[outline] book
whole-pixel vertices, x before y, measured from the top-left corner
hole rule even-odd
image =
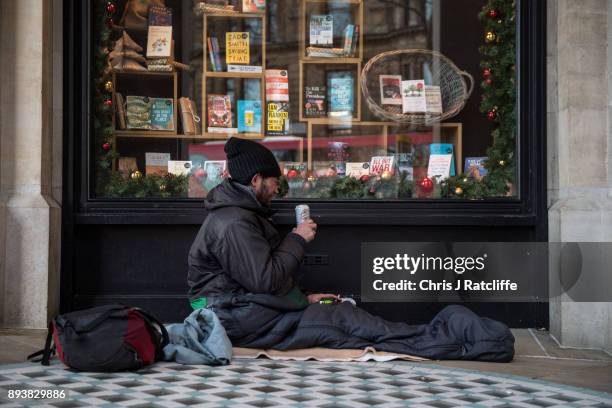
[[[248,65],[250,61],[250,36],[248,32],[226,32],[226,64],[241,64]]]
[[[395,156],[375,156],[371,158],[370,165],[370,174],[377,175],[382,175],[382,173],[386,171],[393,172],[394,168],[394,164]]]
[[[353,117],[354,101],[354,81],[353,74],[348,71],[338,71],[329,73],[328,78],[328,93],[329,105],[328,116],[337,118],[338,117]]]
[[[353,38],[355,30],[355,25],[351,24],[347,25],[344,31],[344,35],[343,50],[345,56],[349,56],[351,54]]]
[[[453,151],[454,153],[454,148],[453,144],[447,143],[431,143],[430,146],[430,155],[439,154],[450,154],[451,156],[450,172],[450,176],[455,176],[455,167],[454,156]]]
[[[346,176],[356,178],[358,179],[365,175],[370,175],[370,162],[346,162]]]
[[[172,26],[172,9],[170,8],[159,5],[153,5],[153,4],[149,6],[148,13],[148,26]]]
[[[468,177],[472,177],[479,181],[482,178],[487,175],[488,171],[484,165],[484,164],[488,159],[488,157],[467,157],[465,160],[464,172]]]
[[[326,15],[312,15],[310,18],[310,45],[326,46],[333,47],[333,17],[330,13]]]
[[[138,96],[128,95],[126,98],[126,109],[127,129],[136,129],[147,130],[151,129],[151,99],[145,96]]]
[[[213,38],[208,36],[207,40],[208,52],[210,64],[212,71],[217,72],[221,71],[216,62],[217,57],[215,51],[215,49],[213,45]]]
[[[287,70],[266,70],[265,76],[266,96],[266,101],[285,102],[289,102],[289,83]]]
[[[395,153],[398,173],[399,173],[401,177],[405,173],[405,181],[414,181],[414,171],[413,167],[414,163],[414,149],[412,148],[410,152]]]
[[[172,52],[172,26],[148,26],[147,49],[146,55],[148,58],[155,57],[170,57]]]
[[[251,12],[264,12],[266,8],[266,0],[242,0],[242,11],[246,13]]]
[[[305,86],[304,114],[304,116],[309,117],[325,117],[327,114],[326,100],[327,94],[325,86]]]
[[[191,173],[192,165],[192,161],[178,161],[168,160],[168,173],[175,175],[188,175]]]
[[[429,162],[428,166],[427,175],[429,177],[438,177],[443,180],[449,177],[451,168],[452,154],[431,154],[429,158]]]
[[[231,64],[227,66],[227,72],[232,72],[253,73],[260,73],[262,72],[262,68],[261,66],[241,65],[233,65]]]
[[[186,97],[180,97],[179,100],[179,109],[181,116],[182,132],[186,135],[197,135],[201,134],[201,119],[198,115],[196,105],[194,101]]]
[[[124,99],[122,94],[116,91],[115,95],[116,117],[116,124],[118,129],[123,130],[127,128],[126,119],[125,104]]]
[[[170,153],[145,152],[145,170],[147,175],[157,174],[162,176],[168,173],[168,162],[170,161],[171,157]]]
[[[174,120],[174,102],[172,98],[151,98],[151,130],[166,130],[171,131],[175,129]]]
[[[359,25],[355,25],[355,27],[353,35],[353,40],[352,42],[349,56],[353,57],[357,55],[357,48],[359,41],[360,27]]]
[[[348,148],[348,143],[331,141],[332,142],[328,142],[328,159],[335,165],[336,171],[338,176],[346,176],[346,163],[349,157]]]
[[[223,127],[209,127],[207,128],[209,133],[220,133],[233,134],[237,134],[238,132],[238,128],[234,128],[230,127],[229,128]]]
[[[210,94],[207,99],[208,101],[208,126],[213,127],[230,128],[232,125],[232,115],[231,100],[229,95]]]
[[[313,164],[313,175],[316,177],[335,177],[337,174],[337,170],[335,165],[333,162],[325,161],[314,161]]]
[[[290,131],[289,106],[289,102],[275,101],[267,102],[267,118],[266,133],[267,135],[276,136],[289,135]]]
[[[379,78],[380,84],[381,100],[381,104],[386,105],[402,105],[402,79],[401,75],[380,75]]]
[[[136,157],[120,157],[118,160],[117,170],[126,178],[130,176],[132,172],[138,170],[137,161]]]
[[[425,87],[426,103],[426,107],[427,113],[438,114],[442,114],[443,112],[441,91],[440,86],[426,85]]]
[[[425,85],[423,80],[409,80],[401,82],[402,86],[402,113],[417,113],[426,112],[426,99],[424,89]]]
[[[238,100],[238,133],[261,133],[261,120],[262,108],[260,100]]]
[[[226,160],[220,161],[205,161],[204,168],[205,176],[203,177],[204,181],[204,188],[208,191],[212,190],[213,188],[222,183],[226,176]]]
[[[344,48],[331,48],[315,47],[311,46],[306,49],[307,57],[320,58],[337,58],[345,56],[345,52]]]

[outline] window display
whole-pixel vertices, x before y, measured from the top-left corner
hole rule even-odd
[[[142,198],[201,199],[228,175],[222,146],[231,135],[255,140],[272,149],[283,171],[279,199],[401,200],[424,199],[481,199],[516,196],[516,27],[514,2],[490,0],[484,5],[471,0],[411,1],[400,2],[381,0],[104,0],[94,0],[93,129],[94,193],[97,198]]]

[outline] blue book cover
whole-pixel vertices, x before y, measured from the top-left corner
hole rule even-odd
[[[261,126],[262,112],[261,101],[255,100],[239,100],[237,105],[238,109],[238,133],[261,133],[262,125]]]
[[[430,155],[437,154],[437,155],[450,154],[452,155],[450,172],[450,176],[456,176],[455,170],[454,149],[453,144],[441,143],[431,143],[430,146]]]
[[[487,175],[488,170],[484,167],[484,163],[489,157],[466,157],[465,162],[464,173],[469,176],[477,178],[481,178]]]
[[[154,130],[174,130],[174,104],[172,98],[150,98],[152,103],[151,108],[151,128]]]
[[[329,111],[329,117],[352,117],[354,108],[354,80],[352,72],[331,72],[328,77]]]

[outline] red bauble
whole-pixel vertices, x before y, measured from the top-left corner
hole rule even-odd
[[[110,150],[111,146],[111,144],[107,142],[102,145],[103,150],[108,152]]]
[[[112,2],[108,2],[106,5],[106,9],[107,13],[112,14],[114,14],[116,11],[116,5],[113,3]]]
[[[105,99],[103,103],[104,103],[105,106],[110,107],[113,105],[112,99],[108,98],[106,99]]]
[[[492,121],[496,119],[497,118],[497,114],[496,111],[492,111],[494,110],[490,111],[487,114],[488,119]]]
[[[298,176],[298,171],[294,169],[292,169],[288,171],[287,176],[288,179],[292,179]]]
[[[207,175],[206,171],[202,168],[200,166],[195,172],[195,177],[200,178],[205,178]]]
[[[419,186],[424,193],[430,193],[434,190],[434,185],[433,180],[427,177],[426,177],[419,181]]]
[[[490,86],[491,85],[493,84],[493,80],[490,78],[486,78],[485,83]]]
[[[365,174],[360,177],[360,181],[364,183],[368,182],[370,178],[370,176],[366,174]]]
[[[483,74],[484,77],[486,78],[490,76],[492,72],[491,71],[490,69],[484,69]]]
[[[491,9],[488,14],[491,19],[495,19],[497,18],[499,14],[497,10],[493,9]]]

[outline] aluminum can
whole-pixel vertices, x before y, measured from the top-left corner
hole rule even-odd
[[[308,219],[310,218],[310,209],[308,205],[301,204],[303,205],[298,205],[295,207],[296,223],[298,225],[304,222]]]

